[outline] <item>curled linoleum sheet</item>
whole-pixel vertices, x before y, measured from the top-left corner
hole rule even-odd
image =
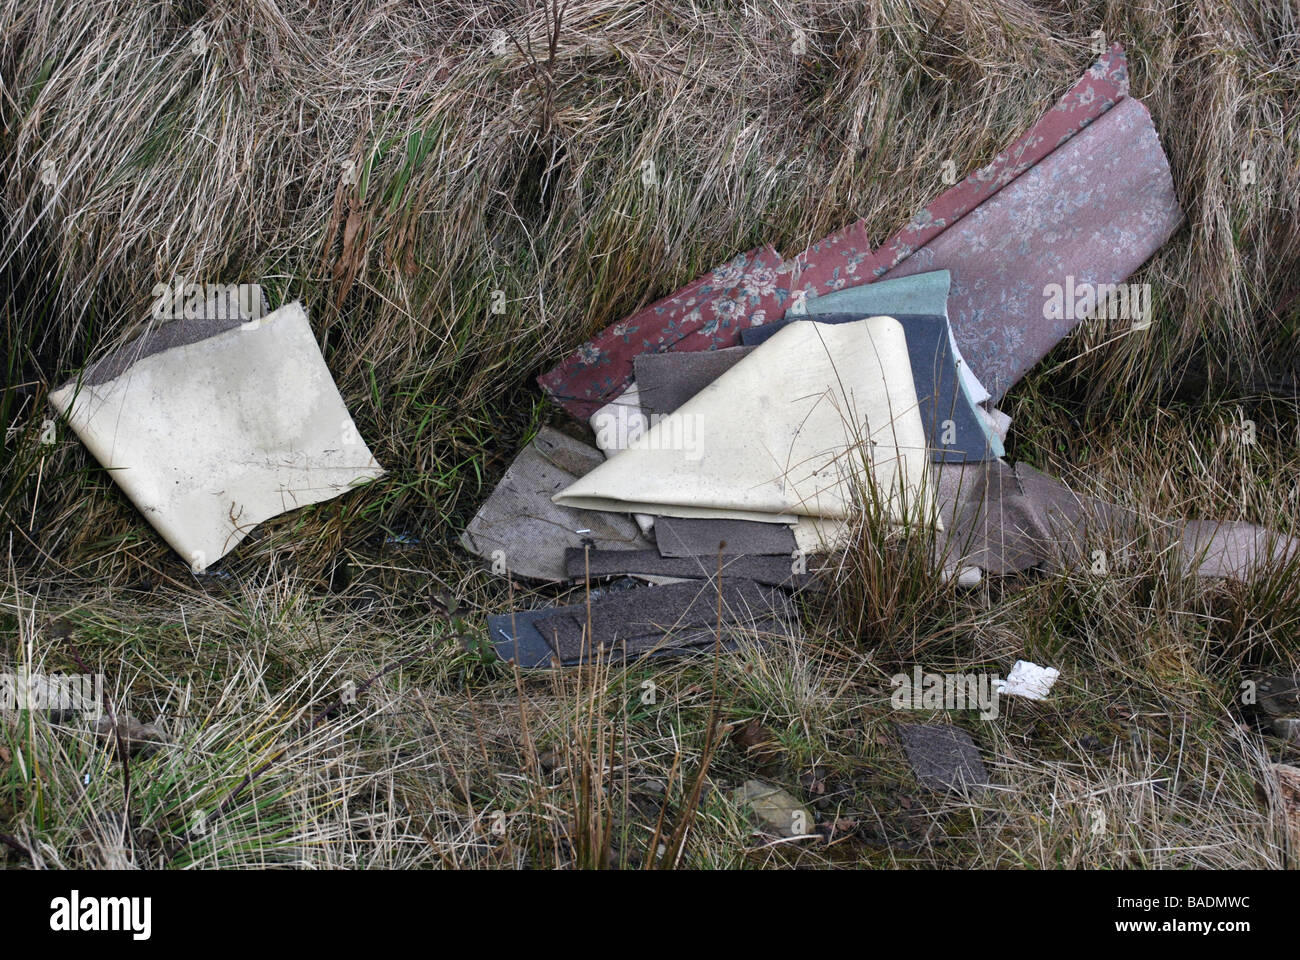
[[[925,439],[902,326],[890,318],[880,317],[837,326],[805,322],[790,324],[623,451],[553,498],[561,505],[689,517],[713,517],[791,523],[797,515],[846,520],[852,513],[855,487],[875,486],[884,515],[899,523],[924,515],[929,496]],[[682,437],[697,437],[695,445],[678,442]]]
[[[567,508],[553,503],[551,497],[606,461],[598,451],[549,427],[543,427],[534,441],[523,449],[461,535],[464,548],[490,562],[502,574],[555,582],[566,581],[564,549],[589,544],[608,549],[646,549],[652,547],[631,519],[620,514]]]
[[[993,459],[1003,454],[1002,442],[990,429],[986,431],[986,422],[963,388],[952,350],[948,322],[943,315],[914,315],[891,313],[902,324],[906,336],[911,370],[932,459],[938,462],[963,462]],[[782,320],[742,332],[742,344],[749,346],[764,342],[789,321]],[[859,314],[817,314],[808,318],[818,323],[846,323],[863,319]]]
[[[384,473],[355,428],[318,348],[302,305],[294,302],[258,320],[243,322],[237,318],[175,321],[145,335],[89,369],[82,378],[51,393],[50,401],[146,518],[197,573],[230,552],[257,524],[292,509],[332,498]]]

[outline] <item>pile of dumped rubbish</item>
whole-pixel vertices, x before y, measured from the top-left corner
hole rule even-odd
[[[1097,533],[1133,520],[1125,507],[1082,496],[1028,465],[1003,460],[1009,421],[998,400],[1074,328],[1121,300],[1137,332],[1150,323],[1150,303],[1121,283],[1170,237],[1183,220],[1166,158],[1146,107],[1128,95],[1126,60],[1117,44],[1006,152],[938,197],[881,248],[871,250],[862,220],[785,261],[770,246],[749,251],[603,332],[538,380],[547,395],[592,431],[594,447],[548,426],[524,448],[463,533],[462,544],[505,576],[552,583],[618,580],[578,605],[507,611],[488,620],[490,642],[502,657],[526,669],[610,657],[678,655],[734,645],[740,638],[795,629],[794,591],[823,587],[820,559],[845,544],[865,518],[933,536],[935,569],[965,587],[992,576],[1089,564]],[[51,395],[51,401],[154,527],[199,573],[224,556],[263,519],[332,497],[383,474],[343,404],[299,303],[263,316],[261,306],[222,301],[121,348]],[[1165,524],[1189,574],[1246,579],[1257,565],[1291,555],[1297,543],[1251,525],[1175,520]]]
[[[505,612],[487,623],[498,654],[522,667],[580,663],[597,656],[678,655],[790,625],[794,615],[788,593],[818,585],[816,557],[842,545],[865,513],[909,529],[933,530],[937,568],[963,586],[1027,570],[1088,565],[1096,535],[1132,519],[1127,508],[1077,495],[1027,464],[1002,460],[1009,421],[997,400],[1076,326],[1126,299],[1125,279],[1170,237],[1183,220],[1165,156],[1145,106],[1128,96],[1126,58],[1116,44],[1010,149],[932,202],[892,239],[873,252],[860,221],[784,262],[770,246],[750,251],[597,335],[538,381],[555,402],[591,427],[598,450],[547,427],[523,450],[463,534],[462,544],[513,577],[559,582],[633,576],[651,585],[608,593],[581,605]],[[1245,579],[1258,563],[1289,554],[1295,545],[1249,524],[1167,523],[1187,573]],[[1139,289],[1122,307],[1136,332],[1151,323]]]

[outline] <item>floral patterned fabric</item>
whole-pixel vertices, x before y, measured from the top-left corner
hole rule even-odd
[[[1163,151],[1147,110],[1138,100],[1126,99],[1079,134],[886,273],[890,279],[943,268],[952,274],[947,310],[956,340],[967,364],[996,400],[1081,322],[1088,309],[1047,310],[1049,286],[1094,290],[1101,284],[1119,284],[1164,244],[1183,219]]]
[[[873,278],[869,272],[859,269],[862,264],[870,260],[872,253],[866,232],[865,221],[860,221],[812,245],[786,264],[791,276],[790,286],[791,296],[790,308],[797,312],[805,300],[868,282]]]
[[[1117,43],[1089,69],[1033,127],[987,165],[941,195],[913,217],[912,221],[876,252],[863,270],[871,277],[878,278],[918,250],[979,205],[989,199],[1128,96],[1127,60],[1121,45]]]
[[[554,400],[579,419],[585,419],[624,390],[633,379],[633,358],[640,354],[670,350],[701,350],[738,345],[740,329],[783,316],[789,297],[789,273],[781,271],[782,259],[771,246],[747,252],[621,322],[611,325],[551,371],[538,378],[538,382]]]
[[[880,279],[945,268],[954,274],[948,313],[962,354],[995,398],[1000,397],[1075,324],[1043,321],[1043,286],[1050,282],[1119,282],[1166,240],[1182,220],[1165,157],[1145,108],[1128,97],[1127,61],[1117,43],[1027,132],[998,157],[934,200],[888,242],[872,252],[862,220],[824,239],[784,263],[770,246],[749,252],[599,334],[538,381],[557,402],[582,420],[619,393],[633,380],[632,357],[647,352],[714,349],[738,344],[740,330],[784,317],[787,308],[811,298]]]
[[[946,268],[953,275],[947,310],[959,349],[974,374],[997,400],[1079,323],[1079,318],[1047,320],[1043,312],[1047,284],[1101,284],[1122,282],[1166,241],[1183,219],[1166,159],[1148,113],[1141,103],[1128,97],[1127,60],[1117,43],[1022,137],[990,163],[933,201],[854,271],[859,284]]]

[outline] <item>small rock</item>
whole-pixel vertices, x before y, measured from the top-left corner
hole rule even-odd
[[[750,780],[733,793],[733,800],[739,804],[748,806],[763,827],[782,837],[808,836],[813,826],[813,817],[796,799],[785,790],[757,780]]]
[[[129,756],[140,758],[146,757],[154,753],[168,741],[164,733],[153,724],[142,724],[129,714],[117,715],[116,729],[108,714],[100,717],[95,726],[95,734],[117,747],[119,738]]]
[[[1275,717],[1272,721],[1272,728],[1275,735],[1293,745],[1300,746],[1300,718],[1290,717]]]

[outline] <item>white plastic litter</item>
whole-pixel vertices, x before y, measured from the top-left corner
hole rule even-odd
[[[1006,679],[997,681],[999,695],[1018,696],[1035,700],[1044,700],[1060,675],[1057,669],[1049,667],[1043,667],[1029,661],[1016,661]]]

